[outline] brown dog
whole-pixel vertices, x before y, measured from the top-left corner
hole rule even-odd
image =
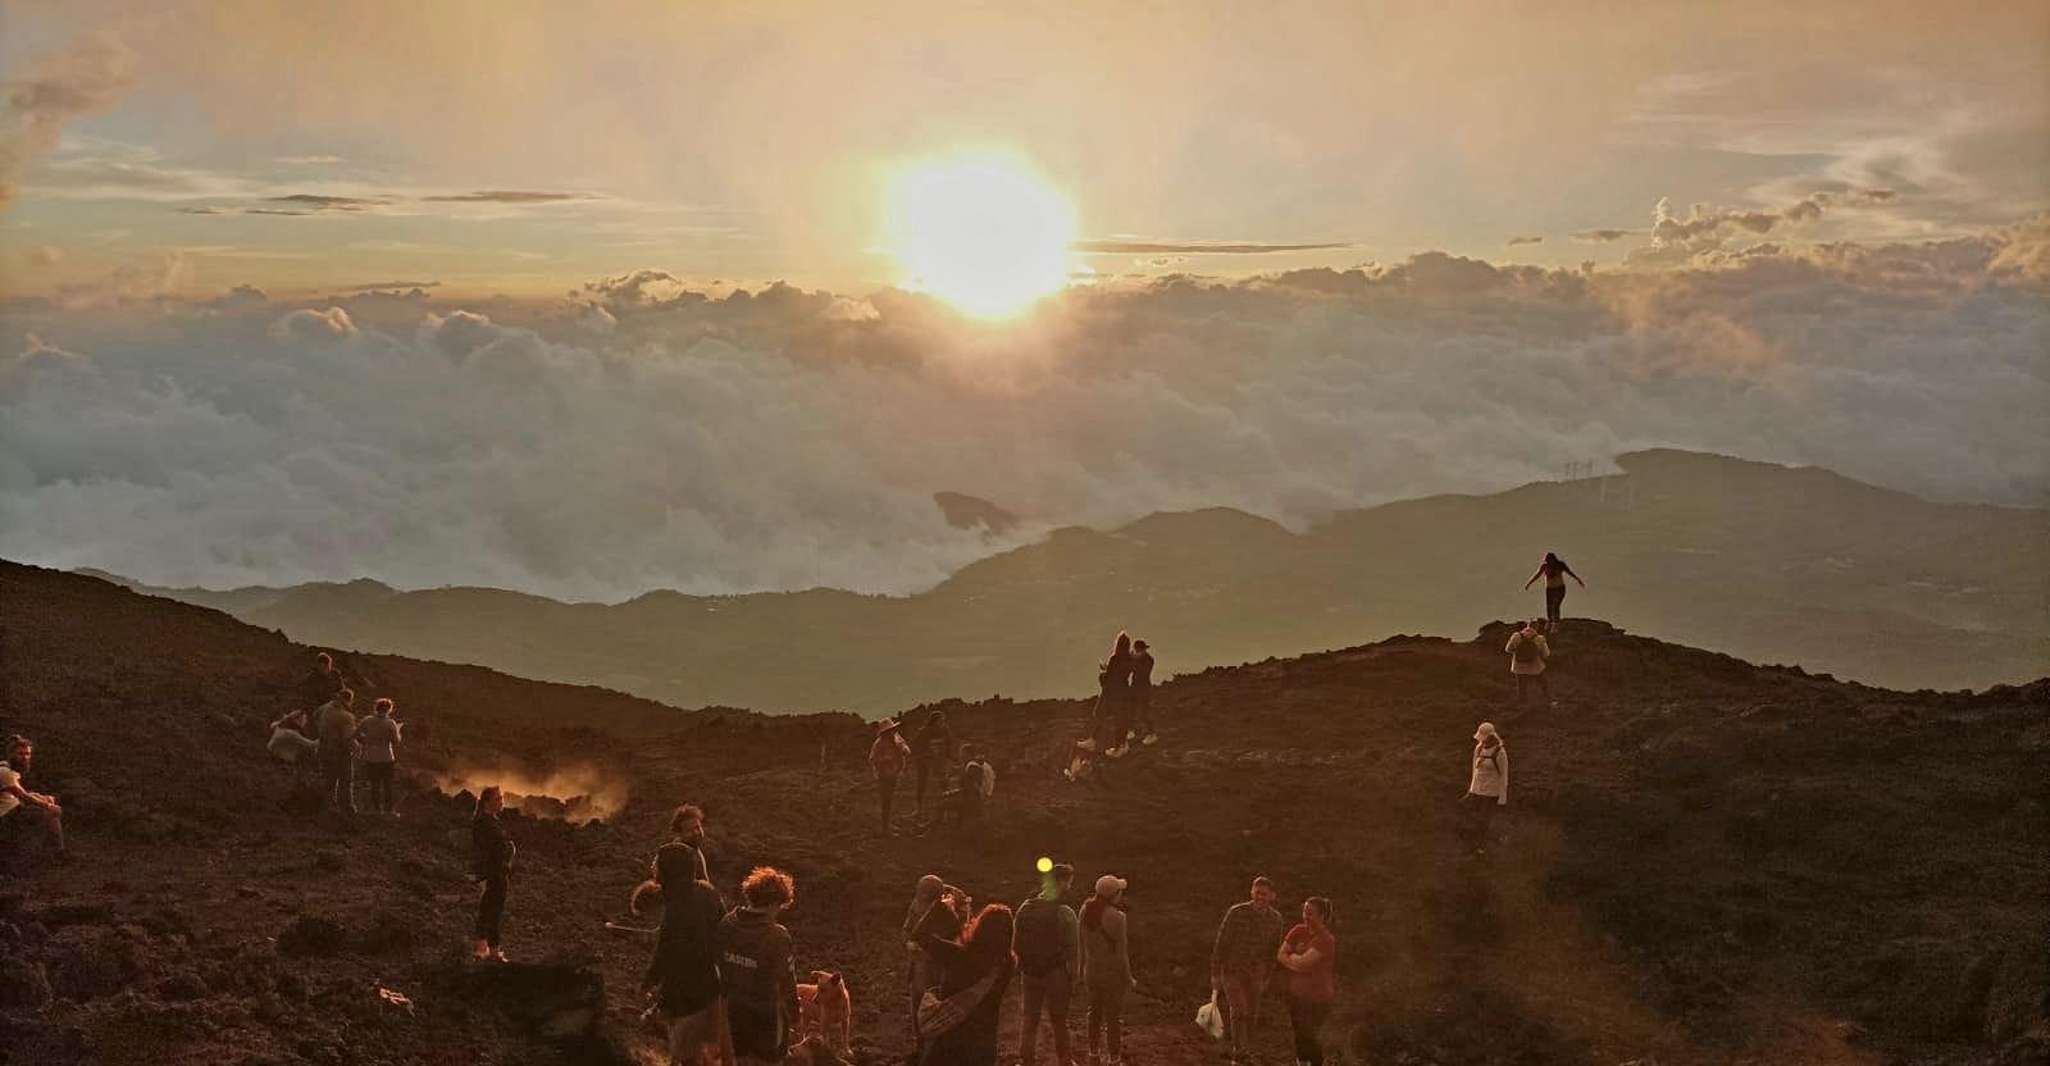
[[[815,1036],[840,1060],[850,1055],[851,1035],[851,997],[842,974],[814,970],[814,983],[797,985],[800,1004],[799,1035],[807,1040]]]

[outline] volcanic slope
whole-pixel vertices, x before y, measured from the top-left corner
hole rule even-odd
[[[1209,1062],[1189,1016],[1206,993],[1206,954],[1217,917],[1257,872],[1276,878],[1289,908],[1309,893],[1331,896],[1338,911],[1342,999],[1330,1032],[1359,1061],[1382,1063],[2032,1062],[2045,1051],[2046,712],[2050,681],[1970,695],[1901,694],[1765,667],[1570,620],[1557,641],[1557,708],[1514,709],[1496,625],[1470,643],[1417,637],[1176,678],[1157,693],[1165,740],[1079,787],[1058,779],[1054,752],[1086,714],[1082,701],[946,703],[957,737],[990,746],[1000,775],[987,827],[880,838],[863,761],[870,727],[849,716],[764,717],[720,708],[686,712],[604,690],[523,681],[475,668],[343,653],[363,697],[393,696],[411,721],[400,819],[340,824],[283,810],[291,776],[262,753],[263,723],[290,705],[311,651],[218,613],[55,572],[0,563],[0,727],[40,742],[33,783],[63,798],[75,856],[60,866],[12,860],[0,901],[0,1058],[21,1063],[657,1062],[635,1014],[648,939],[601,926],[622,913],[674,803],[694,799],[710,811],[710,868],[727,895],[752,864],[774,863],[796,874],[798,967],[846,971],[855,993],[857,1060],[895,1062],[907,1046],[898,923],[915,877],[937,871],[985,901],[1025,898],[1038,854],[1129,877],[1138,990],[1130,1009],[1132,1062]],[[465,803],[428,788],[441,778],[598,783],[618,812],[582,827],[524,813],[506,816],[521,850],[507,926],[508,968],[461,963],[475,892],[463,876]],[[1512,751],[1511,803],[1484,858],[1465,859],[1453,842],[1474,724],[1497,721]],[[1285,1026],[1273,1019],[1259,1037],[1270,1062],[1287,1060]],[[1015,1048],[1015,992],[1004,1043]]]

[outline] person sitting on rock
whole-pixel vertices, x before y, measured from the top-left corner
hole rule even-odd
[[[356,735],[369,792],[369,804],[372,812],[396,818],[393,799],[393,788],[396,766],[396,747],[401,742],[404,723],[397,718],[393,701],[388,698],[378,698],[374,704],[374,714],[363,719],[357,729]]]
[[[61,807],[54,796],[28,790],[22,781],[31,771],[34,748],[32,739],[16,734],[7,738],[5,762],[0,762],[0,826],[17,830],[26,824],[46,841],[59,861],[64,861],[66,856]]]
[[[268,752],[281,761],[302,769],[312,764],[319,745],[311,735],[307,712],[302,709],[291,711],[270,723],[270,733],[266,748]]]
[[[475,933],[474,957],[479,960],[506,961],[501,945],[503,917],[508,895],[510,873],[517,849],[498,818],[504,805],[501,787],[492,785],[484,788],[478,796],[471,826],[473,872],[481,886]]]
[[[794,899],[794,879],[773,867],[758,867],[742,883],[743,906],[726,915],[718,927],[721,975],[727,1003],[727,1017],[733,1049],[741,1062],[782,1064],[798,1014],[799,1004],[791,933],[776,920]]]
[[[988,799],[993,795],[995,772],[975,745],[964,745],[963,753],[967,760],[957,775],[956,786],[947,790],[941,797],[941,819],[951,814],[957,822],[965,826],[978,823]]]

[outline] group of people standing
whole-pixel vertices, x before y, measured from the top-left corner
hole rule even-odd
[[[356,814],[355,783],[357,766],[362,767],[370,812],[397,818],[394,796],[398,747],[403,742],[404,722],[397,717],[393,699],[376,698],[370,714],[358,716],[355,709],[356,693],[344,680],[331,655],[323,651],[316,656],[316,666],[303,683],[301,701],[315,710],[296,709],[270,723],[267,750],[279,760],[297,766],[318,766],[321,786],[320,803],[346,818]]]
[[[923,828],[933,821],[951,816],[965,826],[977,823],[995,791],[996,772],[981,745],[963,744],[957,749],[944,709],[930,710],[912,739],[905,738],[903,724],[892,716],[877,723],[868,758],[878,792],[881,835],[896,835],[893,813],[898,782],[908,768],[915,771],[915,828]],[[937,797],[937,804],[930,815],[927,801],[929,792]],[[951,771],[953,784],[947,783]]]

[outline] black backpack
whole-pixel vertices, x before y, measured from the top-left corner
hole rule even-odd
[[[1058,904],[1036,895],[1022,904],[1016,912],[1014,920],[1014,949],[1018,957],[1021,972],[1032,977],[1042,976],[1062,966],[1066,960]]]
[[[1542,658],[1541,650],[1537,636],[1529,636],[1521,639],[1516,646],[1512,654],[1514,661],[1524,663],[1536,661]]]

